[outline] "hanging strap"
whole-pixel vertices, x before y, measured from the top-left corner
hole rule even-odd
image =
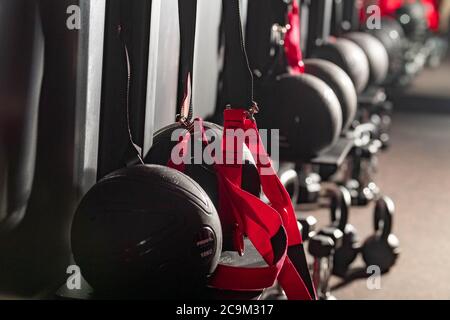
[[[250,65],[255,74],[260,78],[271,79],[281,74],[287,73],[289,65],[287,61],[283,42],[286,35],[288,0],[249,0],[248,5],[247,26],[246,30],[247,34],[246,50],[250,61]]]
[[[288,194],[272,167],[268,156],[260,139],[255,121],[248,118],[248,113],[243,109],[229,110],[224,111],[224,124],[223,153],[225,158],[234,159],[233,164],[228,164],[224,161],[216,166],[220,179],[219,189],[227,207],[221,206],[219,210],[235,216],[235,221],[240,221],[237,225],[236,239],[239,244],[239,238],[246,234],[257,250],[268,264],[268,268],[255,268],[251,269],[221,265],[220,264],[211,282],[214,287],[231,290],[257,290],[270,287],[276,278],[285,291],[289,299],[310,300],[316,295],[309,274],[300,233],[298,228],[294,211]],[[242,168],[236,160],[240,157],[243,146],[227,145],[228,139],[226,135],[240,129],[246,133],[250,131],[257,137],[256,141],[248,139],[246,144],[255,159],[263,191],[270,202],[269,206],[256,197],[241,189]]]
[[[178,0],[180,35],[180,55],[179,78],[178,99],[179,113],[176,120],[188,126],[189,126],[192,120],[193,115],[192,96],[193,67],[194,63],[195,34],[196,28],[197,0]]]
[[[246,46],[249,54],[251,66],[253,70],[258,70],[262,77],[270,77],[289,72],[293,74],[299,74],[304,72],[304,66],[300,42],[301,38],[300,31],[300,12],[297,0],[249,0],[247,31],[248,40]],[[270,37],[277,31],[273,30],[276,23],[279,27],[278,41]],[[282,34],[282,30],[287,33]]]
[[[285,50],[288,63],[291,69],[291,73],[296,74],[304,73],[304,65],[302,53],[300,43],[300,17],[299,6],[296,0],[293,0],[289,11],[287,15],[289,28],[286,34],[285,41]]]
[[[266,70],[268,65],[272,62],[271,51],[272,47],[271,38],[271,28],[274,23],[273,18],[273,14],[271,6],[271,0],[249,0],[248,3],[246,30],[246,50],[251,68],[255,73],[262,74]]]
[[[222,151],[226,159],[231,156],[235,161],[230,165],[223,161],[215,166],[219,176],[219,188],[222,196],[226,194],[229,199],[225,203],[237,222],[236,239],[237,244],[243,243],[243,235],[247,235],[269,266],[261,270],[272,270],[272,274],[276,274],[275,269],[280,270],[277,278],[283,288],[290,299],[302,299],[309,300],[316,296],[309,273],[301,237],[297,224],[295,213],[288,193],[278,178],[263,145],[251,109],[250,113],[244,109],[248,104],[253,105],[253,82],[242,38],[242,30],[238,0],[223,0],[224,16],[226,39],[226,57],[229,61],[226,76],[227,86],[231,107],[224,112],[224,131]],[[241,189],[242,169],[239,160],[242,155],[243,145],[228,144],[230,131],[234,134],[236,129],[241,129],[245,133],[249,132],[257,137],[256,143],[253,139],[246,139],[245,143],[251,152],[256,162],[263,191],[272,205],[267,205],[258,198]],[[230,286],[233,280],[236,286],[230,289],[238,290],[247,279],[253,281],[262,281],[256,277],[258,270],[253,270],[253,276],[244,268],[235,268],[228,266],[220,265],[211,283],[220,288]],[[287,238],[287,249],[283,243],[283,233]],[[280,255],[283,250],[286,254]]]
[[[312,0],[309,5],[309,19],[307,51],[309,53],[316,48],[318,44],[324,43],[328,41],[330,35],[331,23],[333,4],[333,0]]]
[[[258,130],[254,121],[248,118],[248,111],[241,109],[229,109],[225,111],[224,136],[222,143],[221,161],[216,161],[215,169],[217,174],[220,198],[219,213],[223,224],[231,224],[234,228],[235,247],[244,255],[244,236],[248,237],[267,265],[266,267],[254,267],[248,268],[219,264],[209,282],[211,287],[223,290],[240,291],[260,291],[273,285],[277,279],[290,300],[311,300],[315,298],[315,293],[308,270],[300,233],[298,229],[295,214],[287,192],[276,175],[269,158],[259,137]],[[258,198],[242,189],[242,166],[237,159],[242,156],[242,144],[239,151],[234,144],[229,144],[226,134],[232,134],[239,129],[245,132],[251,130],[256,134],[257,140],[249,139],[246,144],[255,159],[263,191],[269,200],[269,206]],[[200,135],[204,145],[208,144],[202,119],[195,119],[194,128],[200,130],[193,135]],[[180,150],[188,153],[187,146],[193,134],[188,132],[180,142]],[[169,166],[182,171],[184,166],[172,166],[169,161]]]
[[[349,29],[345,31],[358,31],[359,29],[359,25],[360,19],[359,21],[361,7],[363,6],[363,2],[358,0],[348,0],[344,1],[344,21],[348,22],[349,24]]]
[[[337,37],[341,36],[343,32],[344,12],[344,1],[342,0],[333,0],[332,10],[331,23],[330,34],[336,37]]]
[[[129,141],[131,145],[136,153],[136,159],[132,159],[129,163],[134,163],[137,159],[141,164],[145,164],[142,158],[142,149],[134,140],[131,128],[130,119],[130,92],[132,79],[131,62],[127,44],[125,40],[123,27],[120,23],[117,30],[119,38],[122,43],[125,56],[126,66],[127,75],[125,105],[126,103],[126,119],[127,129]]]
[[[261,140],[253,115],[257,110],[252,97],[253,81],[243,44],[239,5],[239,0],[223,0],[226,46],[227,69],[224,73],[230,106],[224,113],[224,127],[221,154],[216,156],[215,167],[218,179],[219,199],[219,214],[223,225],[233,228],[234,247],[240,254],[244,254],[244,237],[247,236],[266,263],[267,267],[255,268],[246,268],[219,264],[210,280],[209,286],[223,290],[246,291],[262,290],[272,286],[277,279],[285,291],[289,299],[310,300],[316,297],[309,273],[301,237],[289,195],[275,173]],[[242,189],[242,160],[244,142],[251,152],[256,162],[262,188],[271,205]],[[194,134],[188,133],[180,140],[181,152],[187,152],[187,145],[192,136],[200,135],[204,144],[208,144],[201,119],[196,119],[194,125]],[[256,139],[247,139],[239,145],[235,144],[235,130],[240,130],[243,134],[252,133]],[[178,166],[177,169],[184,170],[184,166]],[[195,132],[199,128],[200,132]]]

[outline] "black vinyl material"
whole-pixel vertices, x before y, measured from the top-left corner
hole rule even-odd
[[[280,156],[283,160],[302,161],[307,161],[336,142],[342,129],[342,113],[337,96],[324,81],[308,74],[296,75],[285,74],[279,76],[273,81],[259,82],[255,87],[255,95],[263,106],[258,118],[260,128],[280,128]]]
[[[152,147],[144,159],[145,163],[163,165],[167,165],[171,157],[172,151],[178,142],[178,133],[173,140],[172,136],[178,129],[181,134],[187,133],[187,130],[181,125],[176,123],[168,126],[155,133]],[[185,164],[185,173],[199,183],[206,192],[217,209],[220,204],[217,177],[214,166],[205,162],[203,158],[195,163],[194,154],[191,154],[191,164]],[[261,190],[259,175],[254,163],[253,157],[248,149],[244,149],[243,157],[242,176],[242,189],[258,197],[260,196]],[[224,250],[233,250],[234,247],[232,237],[234,230],[234,225],[226,223],[228,220],[226,216],[221,216],[221,220],[226,222],[222,224],[224,241]],[[203,125],[208,132],[207,136],[210,143],[216,141],[221,141],[223,129],[221,126],[208,122],[204,122]],[[189,141],[189,150],[194,150],[194,144],[199,142],[200,137],[194,134],[194,138]]]
[[[261,129],[280,129],[280,156],[282,160],[307,161],[336,142],[343,126],[343,114],[339,100],[331,88],[322,80],[312,75],[304,74],[290,74],[287,65],[284,47],[279,43],[274,43],[271,39],[272,26],[276,23],[282,25],[286,24],[287,4],[281,1],[265,0],[251,0],[249,4],[246,44],[250,65],[255,75],[255,84],[254,99],[260,106],[260,111],[256,118]]]
[[[343,131],[347,131],[355,117],[357,108],[357,94],[352,81],[345,71],[333,63],[326,60],[318,59],[307,59],[304,61],[305,65],[305,72],[315,76],[323,81],[330,86],[338,98],[341,106],[342,113]]]
[[[384,46],[388,54],[389,62],[388,75],[383,84],[389,84],[398,76],[401,71],[403,67],[403,43],[405,36],[404,32],[401,26],[394,18],[388,17],[383,17],[381,20],[381,29],[370,29],[366,31],[371,34],[377,38]]]
[[[205,191],[192,179],[176,170],[161,166],[145,166],[141,165],[120,170],[106,177],[93,187],[83,199],[75,215],[72,228],[72,247],[75,260],[83,271],[83,275],[97,293],[105,295],[118,295],[159,298],[187,296],[203,290],[209,274],[213,272],[217,264],[221,251],[222,241],[220,221],[215,208]]]
[[[36,151],[38,110],[43,75],[44,51],[43,36],[37,2],[28,0],[18,0],[16,1],[5,1],[0,8],[0,39],[2,39],[2,48],[0,52],[0,141],[2,152],[0,163],[0,234],[12,229],[21,221],[24,215],[31,192],[34,175]]]
[[[389,57],[386,49],[381,42],[381,41],[371,34],[359,32],[351,32],[343,35],[343,37],[350,40],[354,42],[363,50],[366,55],[368,59],[370,70],[369,85],[379,85],[386,79],[389,68]]]
[[[368,85],[370,73],[368,60],[363,50],[356,44],[349,40],[341,38],[331,38],[322,45],[314,49],[311,55],[312,58],[318,58],[327,60],[334,63],[340,67],[349,75],[353,82],[358,93],[361,93]]]
[[[404,31],[406,36],[410,39],[414,41],[419,41],[423,40],[426,35],[428,31],[427,14],[425,6],[420,1],[416,0],[409,3],[405,3],[396,11],[395,16],[397,20],[401,25]]]

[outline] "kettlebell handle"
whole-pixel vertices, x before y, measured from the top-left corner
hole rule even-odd
[[[344,231],[346,226],[348,223],[349,209],[351,205],[351,195],[345,187],[341,186],[332,192],[331,203],[330,207],[331,219],[333,225],[336,226],[339,230]]]
[[[392,199],[386,196],[384,196],[377,200],[374,211],[374,229],[376,234],[380,234],[381,239],[387,239],[391,233],[392,229],[393,215],[395,211],[395,205]]]

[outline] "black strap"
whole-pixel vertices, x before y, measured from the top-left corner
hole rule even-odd
[[[133,148],[136,152],[136,156],[140,163],[144,164],[142,157],[142,149],[134,140],[131,128],[130,119],[130,93],[132,78],[132,73],[131,62],[129,53],[126,41],[124,36],[124,32],[122,24],[120,24],[117,31],[122,42],[123,47],[125,56],[126,64],[127,75],[126,92],[126,113],[127,129],[129,141]],[[130,165],[135,163],[136,159],[134,158],[127,162]]]
[[[332,14],[332,0],[311,0],[309,6],[309,24],[308,29],[309,31],[307,49],[307,56],[317,46],[327,41],[329,37],[330,33],[330,26]]]
[[[343,0],[344,2],[344,21],[345,21],[349,22],[350,26],[349,24],[350,29],[347,31],[355,31],[359,30],[359,8],[360,4],[359,4],[358,0]]]
[[[342,33],[343,24],[344,20],[344,4],[343,0],[333,0],[333,7],[331,21],[331,29],[330,31],[331,35],[339,37]]]
[[[288,72],[288,65],[286,59],[284,45],[281,43],[274,43],[272,37],[272,29],[275,23],[283,27],[288,23],[287,19],[287,15],[290,8],[290,1],[286,0],[249,0],[248,5],[248,13],[246,33],[247,37],[246,48],[251,68],[256,76],[261,79],[272,79],[276,76]]]
[[[224,76],[224,86],[226,90],[226,103],[232,108],[251,108],[253,105],[253,77],[250,69],[244,44],[242,26],[240,18],[240,13],[239,0],[222,0],[224,20],[225,40],[225,55]]]
[[[259,73],[262,73],[271,60],[271,30],[273,23],[270,1],[273,0],[248,0],[248,9],[246,29],[246,49],[250,65],[252,70]]]
[[[190,123],[193,117],[192,94],[193,69],[194,61],[195,34],[196,28],[197,0],[179,0],[178,3],[179,18],[180,34],[180,56],[179,77],[178,98],[179,114],[177,115],[178,121]]]

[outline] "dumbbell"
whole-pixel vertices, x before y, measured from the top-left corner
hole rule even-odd
[[[343,234],[342,245],[335,250],[333,266],[333,274],[341,277],[345,277],[349,266],[355,259],[360,249],[356,228],[352,225],[348,223],[349,211],[351,204],[351,196],[349,191],[344,187],[340,186],[333,194],[330,207],[332,219],[337,227]]]
[[[343,232],[336,226],[330,225],[319,230],[317,234],[329,237],[333,240],[334,244],[334,249],[337,250],[343,245]]]
[[[365,240],[362,250],[362,256],[367,266],[371,266],[374,265],[379,267],[382,273],[387,272],[395,264],[400,252],[400,243],[398,238],[392,233],[393,217],[395,210],[394,202],[388,196],[384,196],[377,200],[374,211],[374,234]]]
[[[299,198],[300,184],[299,177],[295,168],[295,164],[285,162],[281,163],[277,174],[281,182],[289,194],[290,197],[293,204],[297,203]]]
[[[321,177],[318,173],[314,172],[313,167],[307,164],[303,164],[298,170],[299,174],[299,191],[298,204],[312,203],[316,203],[320,195],[321,187]]]
[[[379,192],[378,188],[372,180],[372,174],[376,171],[377,163],[377,154],[383,147],[383,143],[380,139],[379,131],[379,127],[372,123],[365,123],[357,126],[349,137],[354,138],[354,146],[348,159],[347,173],[345,175],[347,180],[342,182],[351,191],[352,201],[352,205],[364,206],[374,199],[375,199]]]
[[[316,218],[312,216],[307,216],[303,217],[298,218],[298,224],[299,222],[303,241],[306,241],[312,238],[315,234],[317,222]]]
[[[315,258],[312,267],[312,275],[313,283],[316,289],[319,300],[336,300],[330,293],[329,283],[333,262],[333,256],[335,248],[335,243],[332,238],[327,236],[318,234],[310,239],[308,249],[309,253]]]

